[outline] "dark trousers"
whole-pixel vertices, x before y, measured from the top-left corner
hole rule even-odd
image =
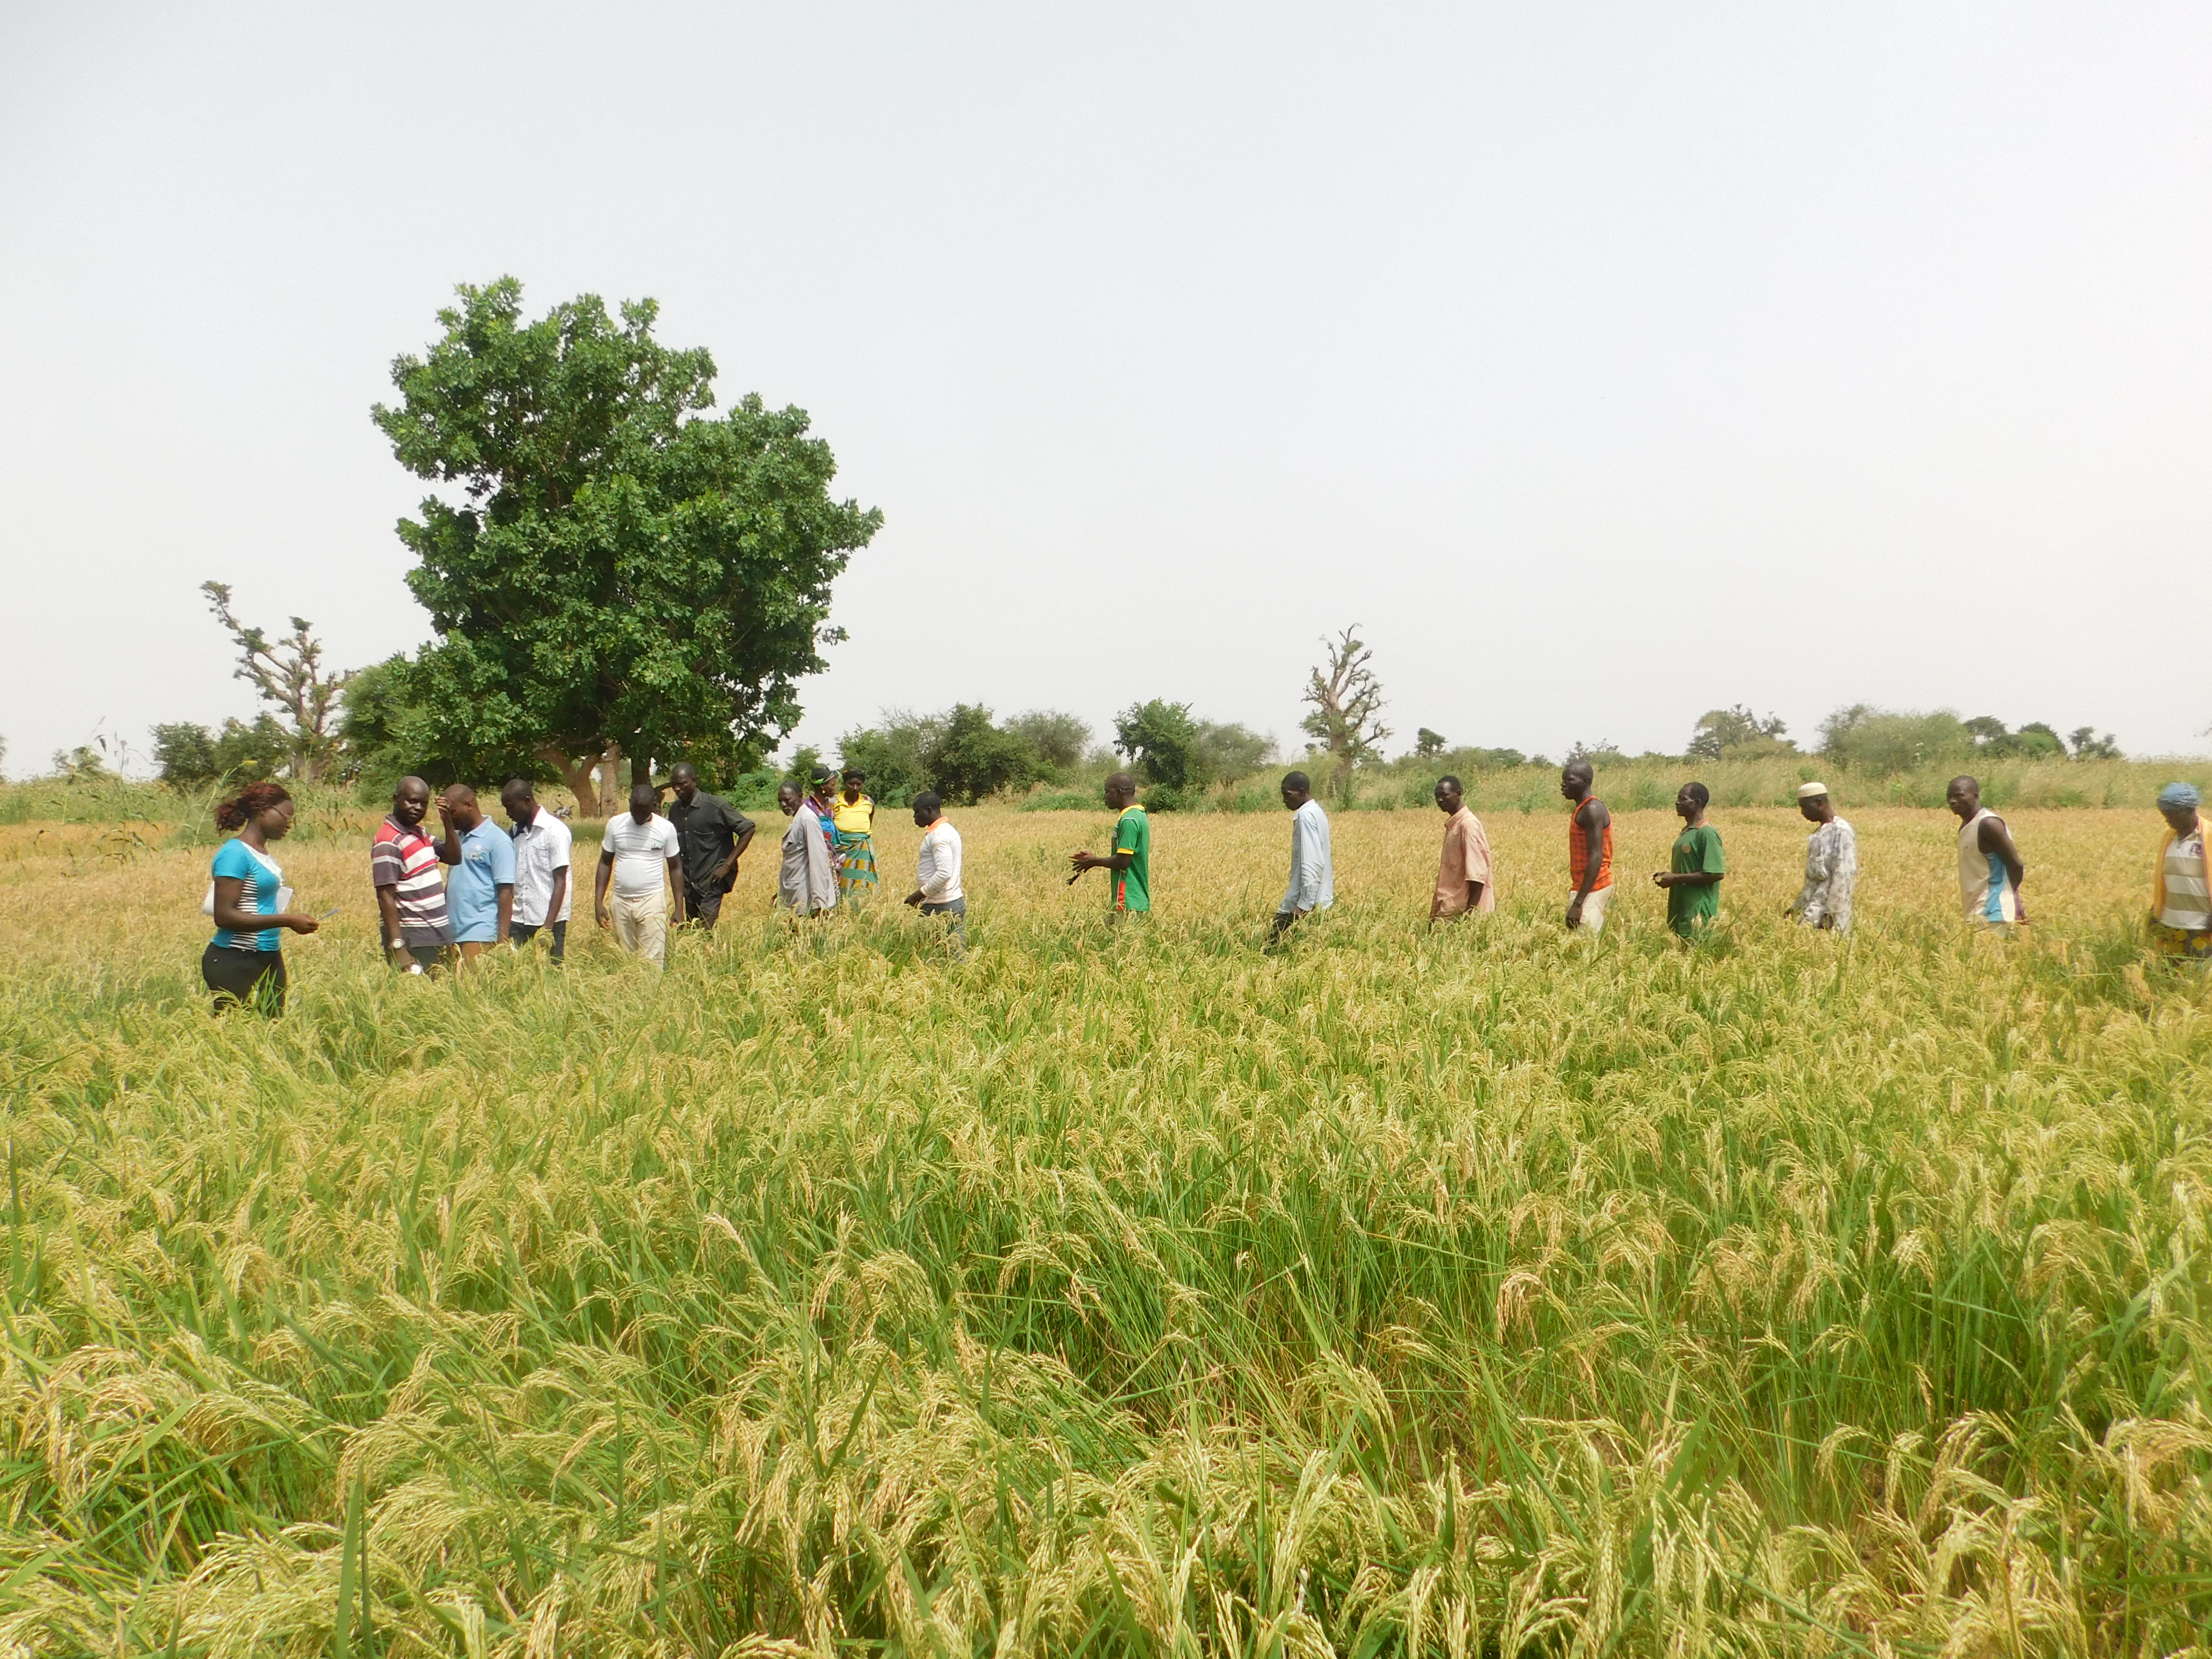
[[[288,980],[282,952],[223,947],[210,943],[203,953],[202,968],[204,981],[214,995],[214,1010],[219,1013],[233,1006],[246,1006],[272,1016],[284,1011]]]
[[[963,955],[965,945],[964,927],[965,902],[963,898],[940,903],[923,902],[918,907],[921,915],[940,915],[945,917],[955,955]]]
[[[564,921],[556,921],[544,924],[511,923],[510,927],[510,939],[517,948],[528,945],[540,931],[548,932],[550,939],[550,959],[557,964],[564,960],[566,931],[568,924]]]
[[[711,930],[717,921],[725,895],[720,889],[702,890],[687,883],[685,890],[685,909],[687,920],[696,922],[702,927]]]

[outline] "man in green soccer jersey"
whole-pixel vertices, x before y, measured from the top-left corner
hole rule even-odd
[[[1685,784],[1678,794],[1674,808],[1686,826],[1672,848],[1670,872],[1655,873],[1653,881],[1668,893],[1668,926],[1683,939],[1695,941],[1711,923],[1718,913],[1719,885],[1725,874],[1722,845],[1717,831],[1705,823],[1705,815],[1711,797],[1705,785],[1695,781]]]
[[[1104,802],[1119,814],[1109,854],[1103,857],[1081,849],[1073,854],[1071,883],[1092,868],[1103,868],[1109,872],[1111,915],[1150,911],[1149,864],[1150,836],[1149,821],[1144,807],[1136,804],[1136,786],[1131,773],[1121,771],[1111,775],[1104,783]]]

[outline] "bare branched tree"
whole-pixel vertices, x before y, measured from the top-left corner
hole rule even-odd
[[[311,623],[296,616],[291,618],[292,634],[272,642],[261,629],[241,624],[231,609],[231,588],[226,584],[211,580],[201,584],[214,615],[240,651],[240,664],[234,674],[254,686],[263,700],[281,710],[292,721],[290,771],[298,781],[314,781],[334,757],[337,744],[331,727],[349,674],[325,674],[320,670],[321,642],[313,636]]]
[[[1375,757],[1391,731],[1378,718],[1383,704],[1381,685],[1367,665],[1372,651],[1358,639],[1357,623],[1343,629],[1334,641],[1323,637],[1327,664],[1313,669],[1304,700],[1314,707],[1301,722],[1302,730],[1320,742],[1333,760],[1329,786],[1336,799],[1343,799],[1355,764]]]

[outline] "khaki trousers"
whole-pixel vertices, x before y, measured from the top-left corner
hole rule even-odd
[[[1609,884],[1605,887],[1595,890],[1585,897],[1581,915],[1579,930],[1593,934],[1601,933],[1603,928],[1614,889]]]
[[[665,886],[647,893],[626,894],[617,890],[609,893],[610,915],[616,940],[620,949],[649,961],[657,971],[665,967],[667,928],[668,899]]]

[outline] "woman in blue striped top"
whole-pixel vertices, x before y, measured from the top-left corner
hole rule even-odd
[[[216,807],[217,828],[240,832],[218,849],[213,862],[210,909],[216,924],[215,936],[203,955],[202,973],[219,1012],[241,1003],[272,1015],[283,1012],[287,979],[281,948],[283,931],[312,934],[319,925],[313,916],[283,912],[280,906],[289,896],[279,866],[268,856],[268,845],[289,833],[294,815],[293,799],[281,785],[265,781],[252,785]]]

